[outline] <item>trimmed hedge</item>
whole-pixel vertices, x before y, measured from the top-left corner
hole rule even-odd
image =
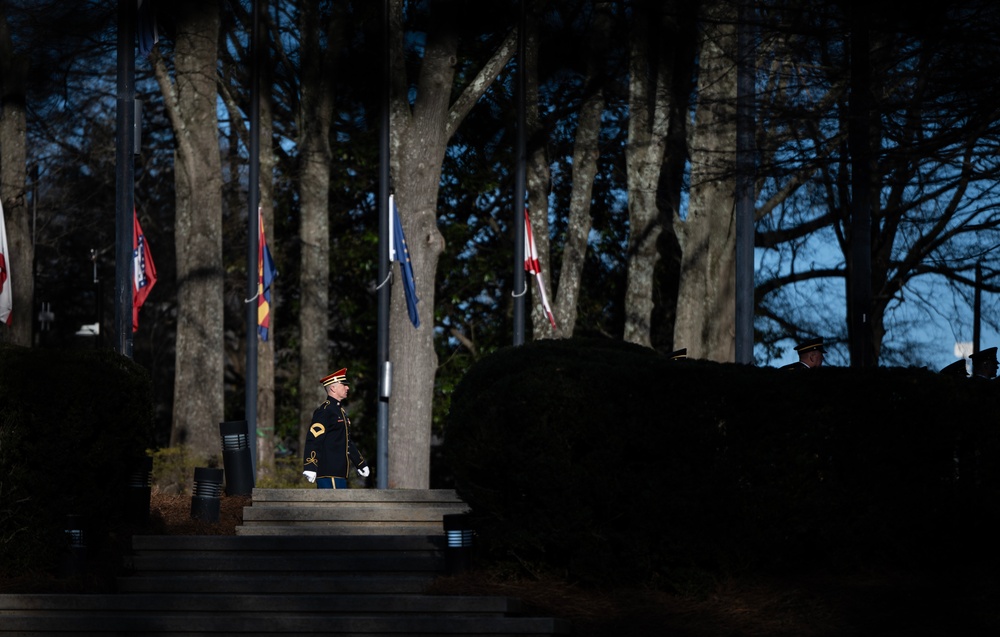
[[[128,480],[138,461],[146,455],[154,437],[151,383],[147,372],[130,360],[106,349],[61,351],[0,345],[0,558],[0,575],[58,569],[69,539],[66,530],[67,515],[84,515],[89,550],[100,550],[101,541],[115,524],[128,524],[129,506]]]
[[[685,586],[694,578],[735,570],[817,566],[851,560],[889,560],[897,564],[940,564],[991,554],[989,533],[998,518],[989,503],[1000,493],[1000,429],[996,425],[1000,383],[957,379],[921,369],[872,369],[824,368],[803,373],[693,360],[672,361],[648,349],[611,340],[572,339],[539,341],[499,351],[472,367],[455,390],[444,436],[444,452],[460,495],[471,505],[481,550],[491,559],[545,564],[582,581]]]

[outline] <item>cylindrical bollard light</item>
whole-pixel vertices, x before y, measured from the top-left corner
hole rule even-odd
[[[84,574],[86,570],[87,550],[86,551],[85,519],[83,515],[70,514],[66,516],[65,531],[67,538],[67,551],[64,557],[62,569],[62,575],[69,577],[76,577]]]
[[[192,491],[191,517],[195,519],[210,523],[214,523],[219,520],[220,506],[220,496],[222,491],[223,469],[217,468],[195,468],[194,477],[194,483]]]
[[[471,566],[474,531],[472,524],[471,516],[467,514],[449,514],[443,516],[443,524],[447,540],[446,559],[449,574],[457,574],[468,570]]]
[[[151,491],[151,475],[153,464],[153,458],[146,456],[136,460],[133,464],[133,469],[128,478],[126,497],[126,515],[130,521],[141,524],[147,523],[149,519]]]
[[[231,495],[251,495],[254,484],[254,478],[248,432],[248,424],[246,420],[221,422],[219,426],[221,435],[226,484],[226,494]]]

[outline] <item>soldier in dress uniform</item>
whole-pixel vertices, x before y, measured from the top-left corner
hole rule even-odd
[[[305,440],[303,474],[310,483],[315,482],[318,488],[347,489],[347,477],[350,464],[354,465],[359,476],[368,477],[370,469],[351,439],[349,430],[350,422],[341,402],[346,399],[349,389],[346,379],[347,368],[343,368],[323,378],[320,382],[326,388],[327,400],[314,411],[310,428]]]
[[[998,370],[997,347],[991,347],[972,354],[970,357],[972,364],[972,377],[977,378],[991,380],[996,378]]]
[[[800,360],[783,366],[779,369],[802,370],[816,368],[822,366],[825,352],[823,338],[813,338],[797,345],[794,349],[798,354]]]

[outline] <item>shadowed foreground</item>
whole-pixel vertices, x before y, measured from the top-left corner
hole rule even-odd
[[[855,635],[902,636],[995,634],[1000,627],[1000,608],[994,603],[1000,592],[996,579],[986,574],[963,578],[960,568],[949,574],[934,575],[882,569],[784,574],[780,577],[733,578],[707,585],[700,593],[682,594],[650,590],[597,590],[569,583],[551,575],[511,575],[482,567],[460,575],[438,578],[431,592],[445,594],[516,596],[541,614],[572,620],[575,635],[643,636],[658,634],[674,637],[763,636],[837,637]],[[208,524],[191,519],[189,497],[153,493],[148,533],[185,535],[234,535],[250,498],[222,496],[219,523]],[[41,592],[66,591],[81,587],[89,592],[107,585],[104,580],[121,565],[92,563],[87,582],[39,576],[3,581],[0,592]]]

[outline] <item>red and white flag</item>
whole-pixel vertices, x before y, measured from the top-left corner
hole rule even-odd
[[[137,216],[134,210],[133,253],[133,332],[137,331],[139,310],[153,287],[157,279],[155,267],[148,244],[140,226]]]
[[[0,322],[9,326],[12,324],[12,299],[11,280],[9,267],[10,261],[10,253],[8,247],[2,203],[0,203]]]
[[[533,237],[528,210],[526,208],[524,212],[525,234],[525,261],[524,266],[526,271],[535,275],[541,301],[549,321],[553,329],[557,328],[556,323],[548,302],[543,282],[541,270],[538,258],[536,245]]]

